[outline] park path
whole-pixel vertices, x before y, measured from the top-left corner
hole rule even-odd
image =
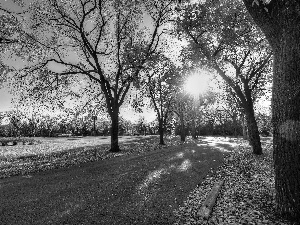
[[[199,184],[212,168],[216,168],[222,163],[224,154],[228,153],[233,147],[229,144],[216,142],[212,140],[202,139],[196,144],[190,144],[181,146],[165,148],[140,155],[129,155],[75,166],[68,168],[58,169],[37,173],[30,176],[22,176],[7,178],[0,181],[0,224],[103,224],[171,224],[174,220],[173,212],[187,197],[190,192]]]

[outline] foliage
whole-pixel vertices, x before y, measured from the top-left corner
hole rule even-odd
[[[262,111],[264,110],[259,110],[257,114],[258,125],[260,133],[264,136],[268,136],[272,135],[272,130],[273,132],[271,121],[271,116],[270,112]]]
[[[54,137],[60,134],[71,134],[77,136],[103,135],[106,136],[110,134],[110,129],[111,121],[106,117],[100,114],[97,118],[96,123],[96,133],[94,133],[93,121],[91,113],[76,113],[71,110],[66,112],[59,114],[51,116],[47,114],[39,113],[32,114],[31,116],[24,113],[21,114],[20,111],[13,111],[7,114],[10,122],[8,124],[0,126],[0,136],[5,137],[19,136],[26,137]],[[120,116],[119,124],[120,128],[119,135],[131,135],[133,131],[133,126],[132,122],[121,117]],[[149,133],[154,134],[154,133],[150,131],[151,126],[145,122],[145,125],[149,131]]]

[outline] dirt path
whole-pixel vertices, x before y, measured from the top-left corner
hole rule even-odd
[[[213,143],[208,140],[201,140],[198,145],[194,144],[163,149],[138,156],[132,155],[84,164],[68,168],[42,172],[26,177],[13,177],[0,180],[0,224],[132,224],[172,224],[174,218],[172,212],[185,200],[188,195],[202,180],[211,169],[221,165],[225,152],[231,149],[231,145]]]

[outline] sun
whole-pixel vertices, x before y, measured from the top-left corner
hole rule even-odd
[[[208,90],[209,82],[210,78],[208,74],[204,72],[198,72],[190,75],[187,79],[184,84],[184,88],[186,92],[194,96],[194,97],[198,96]]]

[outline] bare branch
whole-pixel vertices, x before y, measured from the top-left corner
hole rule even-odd
[[[234,84],[234,83],[231,78],[227,76],[223,70],[216,64],[218,63],[214,63],[214,67],[222,78],[226,81],[229,86],[234,90],[240,99],[241,101],[244,105],[246,104],[246,100],[244,95],[239,86]]]
[[[269,63],[270,59],[271,59],[272,55],[273,54],[269,53],[266,58],[257,62],[256,64],[259,65],[256,69],[255,66],[250,73],[249,75],[249,79],[251,79],[258,73],[264,69],[267,63]]]

